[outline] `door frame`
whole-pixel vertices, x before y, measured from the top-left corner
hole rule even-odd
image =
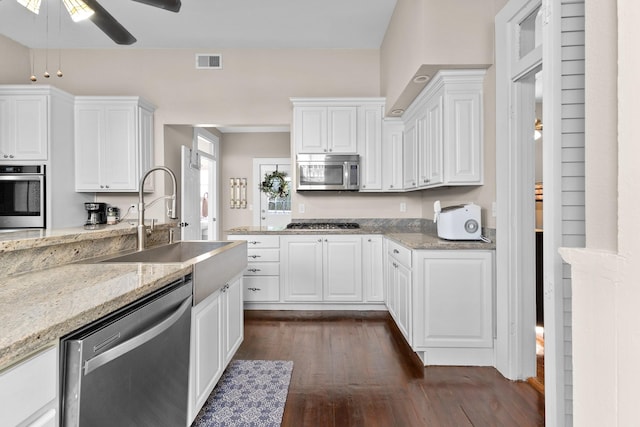
[[[565,415],[566,379],[564,375],[564,338],[562,261],[557,250],[562,244],[561,213],[561,111],[561,85],[559,69],[561,65],[560,3],[548,0],[510,0],[496,17],[496,195],[497,199],[496,236],[496,301],[497,305],[496,368],[509,379],[523,380],[535,373],[535,285],[525,276],[529,273],[526,265],[535,259],[535,245],[528,240],[534,238],[533,228],[535,221],[533,204],[533,192],[527,188],[528,168],[532,162],[511,142],[519,135],[533,134],[533,124],[519,120],[526,112],[523,88],[517,81],[537,67],[543,65],[543,121],[544,125],[543,176],[545,194],[544,225],[544,308],[545,330],[545,404],[546,422],[548,426],[564,425]],[[523,17],[535,10],[538,6],[542,6],[542,49],[533,56],[517,61],[518,36],[515,27]]]
[[[220,138],[216,135],[204,128],[198,127],[194,127],[193,138],[193,144],[192,148],[200,158],[205,158],[210,159],[212,165],[211,169],[209,186],[210,192],[208,199],[208,213],[209,211],[208,227],[213,233],[209,235],[208,240],[218,240],[220,235],[220,221],[218,221],[220,213],[220,169],[218,165]],[[213,154],[198,150],[198,138],[202,138],[210,142],[213,146]]]

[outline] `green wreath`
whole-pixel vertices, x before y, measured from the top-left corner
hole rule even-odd
[[[284,172],[275,171],[270,174],[265,174],[264,180],[260,185],[260,191],[268,195],[270,199],[277,198],[286,198],[289,194],[289,187],[288,183],[284,178],[288,175]]]

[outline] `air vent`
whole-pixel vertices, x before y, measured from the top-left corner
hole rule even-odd
[[[222,56],[219,54],[196,54],[196,69],[222,69]]]

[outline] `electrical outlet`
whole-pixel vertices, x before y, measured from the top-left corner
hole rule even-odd
[[[405,202],[401,202],[400,205],[400,212],[406,212],[407,209],[406,204]]]
[[[301,204],[298,204],[298,212],[300,213],[304,213],[305,211],[305,205],[303,203],[299,203]]]
[[[491,208],[492,210],[492,217],[496,217],[497,215],[497,207],[496,202],[492,202]]]

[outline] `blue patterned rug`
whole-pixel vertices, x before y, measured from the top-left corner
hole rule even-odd
[[[241,360],[233,360],[228,366],[200,412],[194,421],[191,427],[232,426],[276,427],[281,425],[290,380],[293,367],[293,361]]]

